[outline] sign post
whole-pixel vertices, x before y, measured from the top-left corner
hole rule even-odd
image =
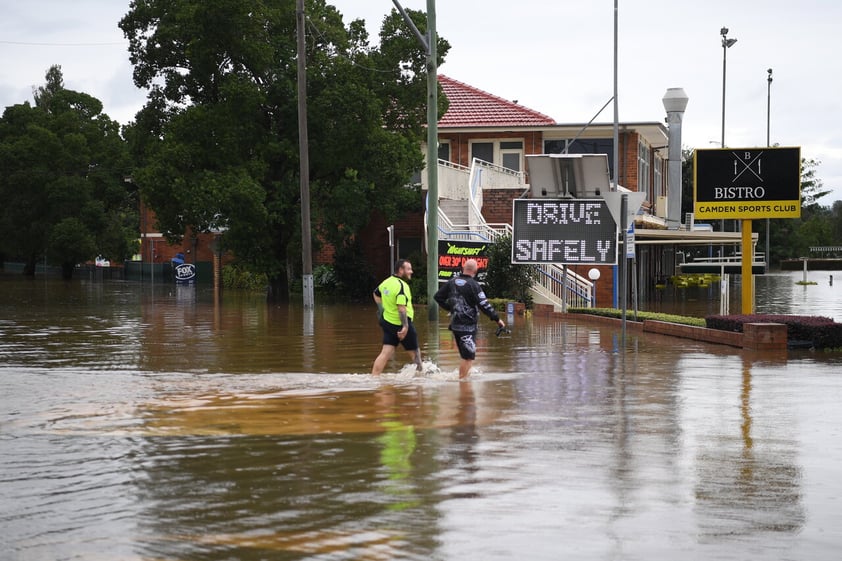
[[[754,250],[752,242],[752,220],[745,218],[742,222],[742,237],[741,241],[742,249],[741,276],[741,310],[743,314],[750,314],[754,313],[754,285],[752,273],[752,266],[754,259]]]
[[[723,219],[742,219],[742,314],[752,314],[754,306],[754,299],[752,275],[753,254],[752,235],[752,218],[800,218],[800,148],[765,148],[740,148],[700,149],[695,151],[694,184],[694,213],[696,218]]]

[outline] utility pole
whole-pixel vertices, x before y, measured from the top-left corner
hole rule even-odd
[[[618,191],[619,183],[618,175],[619,163],[619,120],[618,97],[618,0],[614,0],[614,38],[613,89],[613,108],[614,112],[613,119],[613,163],[611,172],[614,185],[613,189]]]
[[[304,0],[297,0],[296,16],[297,22],[297,77],[299,136],[300,182],[301,214],[302,260],[303,304],[305,310],[314,310],[314,304],[310,212],[309,173],[309,153],[307,115],[305,24]]]
[[[437,72],[437,40],[435,0],[427,0],[427,36],[422,35],[404,9],[397,0],[392,1],[426,52],[427,74],[427,166],[428,188],[426,225],[427,229],[427,297],[429,317],[430,322],[438,320],[438,309],[433,300],[438,287],[438,191],[437,174],[438,168],[437,95],[438,91]]]

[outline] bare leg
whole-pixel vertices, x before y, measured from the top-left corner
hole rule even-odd
[[[474,360],[462,359],[460,363],[459,372],[459,377],[464,378],[468,377],[473,361]]]
[[[375,360],[372,369],[372,375],[380,375],[383,371],[388,362],[389,362],[394,354],[395,350],[394,346],[384,344],[379,355]]]
[[[413,351],[410,351],[410,355],[413,359],[413,361],[416,366],[416,370],[420,373],[423,369],[422,361],[421,357],[420,348]]]

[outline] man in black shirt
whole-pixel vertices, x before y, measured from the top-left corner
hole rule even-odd
[[[474,278],[478,268],[476,260],[470,259],[464,263],[462,274],[451,279],[437,291],[434,297],[439,306],[452,314],[449,327],[453,333],[461,358],[459,373],[460,378],[467,377],[476,355],[476,346],[475,337],[480,310],[501,328],[505,328],[506,324],[498,315],[488,300],[481,286]]]

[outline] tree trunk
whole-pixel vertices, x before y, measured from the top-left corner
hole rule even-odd
[[[289,283],[285,272],[269,280],[268,300],[275,302],[285,302],[289,300]]]

